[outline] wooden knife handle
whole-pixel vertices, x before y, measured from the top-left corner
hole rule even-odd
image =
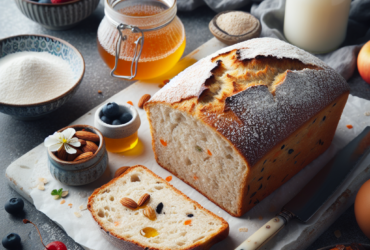
[[[293,216],[290,214],[288,214],[284,211],[269,221],[235,249],[236,250],[257,250],[259,249],[279,232],[288,222]]]

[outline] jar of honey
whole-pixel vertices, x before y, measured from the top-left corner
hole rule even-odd
[[[132,116],[131,120],[124,124],[118,125],[113,125],[103,122],[101,118],[103,115],[102,108],[103,110],[104,105],[97,109],[94,119],[94,124],[97,129],[103,134],[107,150],[114,153],[118,153],[126,151],[132,149],[137,145],[138,141],[138,130],[141,124],[140,116],[137,111],[132,105],[126,104],[119,104],[120,113],[128,113]]]
[[[181,57],[184,51],[186,42],[184,26],[180,20],[176,15],[177,11],[176,0],[105,0],[105,16],[99,26],[97,40],[98,50],[105,63],[112,69],[111,74],[112,76],[124,79],[149,79],[154,78],[163,74],[173,67]]]

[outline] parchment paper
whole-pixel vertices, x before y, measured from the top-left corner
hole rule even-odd
[[[32,187],[36,187],[38,183],[38,178],[45,178],[50,182],[45,185],[46,191],[41,191],[36,188],[32,188],[30,195],[37,209],[41,211],[54,221],[63,227],[69,236],[84,247],[95,250],[117,249],[105,240],[96,224],[93,220],[88,210],[80,211],[79,205],[86,207],[87,199],[94,189],[109,181],[117,169],[122,166],[130,166],[138,164],[144,165],[163,178],[171,174],[160,167],[155,161],[151,146],[151,138],[147,119],[144,110],[138,109],[142,122],[139,132],[139,145],[132,150],[121,154],[109,154],[109,167],[102,177],[95,183],[82,187],[68,187],[58,182],[52,178],[47,167],[46,148],[42,145],[35,148],[17,162],[20,168],[25,169],[30,173],[24,181],[32,182]],[[335,153],[363,130],[370,122],[370,117],[364,114],[370,111],[370,101],[350,96],[339,124],[332,144],[328,150],[285,184],[247,213],[241,218],[232,217],[189,186],[173,176],[171,184],[188,196],[216,214],[227,220],[230,226],[230,234],[227,239],[216,245],[211,249],[233,249],[276,214],[286,202],[290,200],[321,168]],[[270,242],[264,249],[278,250],[283,249],[297,249],[298,240],[302,250],[306,247],[315,239],[307,239],[306,243],[300,240],[301,235],[306,235],[305,230],[309,228],[315,228],[316,224],[321,223],[320,230],[325,230],[321,217],[328,216],[327,211],[346,191],[350,183],[355,183],[351,190],[351,197],[353,197],[356,190],[363,181],[370,178],[370,173],[367,168],[370,164],[370,156],[365,161],[336,193],[322,208],[310,222],[305,225],[294,220]],[[136,104],[140,97],[144,94],[153,94],[159,89],[157,84],[139,82],[122,91],[102,104],[113,101],[120,103],[131,101]],[[66,204],[60,204],[60,200],[54,200],[50,194],[51,190],[60,188],[69,190],[70,194],[66,199]],[[94,124],[93,119],[95,109],[74,122],[73,124]],[[198,59],[212,52],[209,48],[207,52],[201,48],[203,52],[195,51],[188,59],[192,57]],[[214,43],[212,50],[217,50],[221,45]],[[248,232],[238,232],[241,227],[248,228]],[[341,214],[339,212],[334,216],[329,215],[332,221]],[[73,212],[80,212],[82,216],[78,219]],[[346,124],[352,124],[354,129],[347,129]],[[67,205],[72,203],[72,209]],[[11,169],[16,172],[16,167]]]

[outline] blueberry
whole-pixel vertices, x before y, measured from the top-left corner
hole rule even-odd
[[[121,124],[124,124],[128,122],[132,119],[132,115],[129,113],[123,113],[119,118],[119,119],[121,122]]]
[[[108,118],[113,120],[120,115],[120,113],[119,106],[114,102],[113,102],[105,105],[102,109],[103,114]]]
[[[52,3],[51,0],[39,0],[39,3],[46,4],[51,4]]]
[[[8,213],[12,214],[16,214],[22,212],[24,207],[24,201],[20,198],[11,198],[5,205],[5,209]]]
[[[111,124],[112,124],[112,120],[106,117],[107,116],[103,116],[100,118],[104,123]]]
[[[119,125],[123,124],[120,122],[121,121],[117,119],[113,121],[112,124],[113,125]]]
[[[2,244],[5,248],[10,250],[13,249],[19,249],[21,245],[21,239],[19,235],[14,233],[11,233],[2,239]]]
[[[164,206],[162,202],[158,204],[156,208],[156,211],[159,215],[162,211]]]

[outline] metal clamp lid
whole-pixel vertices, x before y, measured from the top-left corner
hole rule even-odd
[[[106,16],[109,21],[116,26],[119,33],[119,37],[117,41],[116,47],[115,58],[115,63],[114,67],[110,73],[112,76],[117,78],[131,80],[136,77],[137,74],[138,64],[142,51],[144,44],[144,32],[153,31],[158,30],[166,26],[172,22],[176,16],[175,16],[167,22],[157,27],[152,28],[148,29],[140,29],[139,27],[115,22],[106,12]],[[130,29],[132,33],[141,33],[141,36],[134,42],[135,46],[134,55],[131,63],[131,67],[130,76],[124,76],[118,75],[114,73],[117,68],[120,53],[121,45],[127,39],[127,35],[123,35],[121,31],[125,29]],[[140,49],[138,49],[140,44]]]

